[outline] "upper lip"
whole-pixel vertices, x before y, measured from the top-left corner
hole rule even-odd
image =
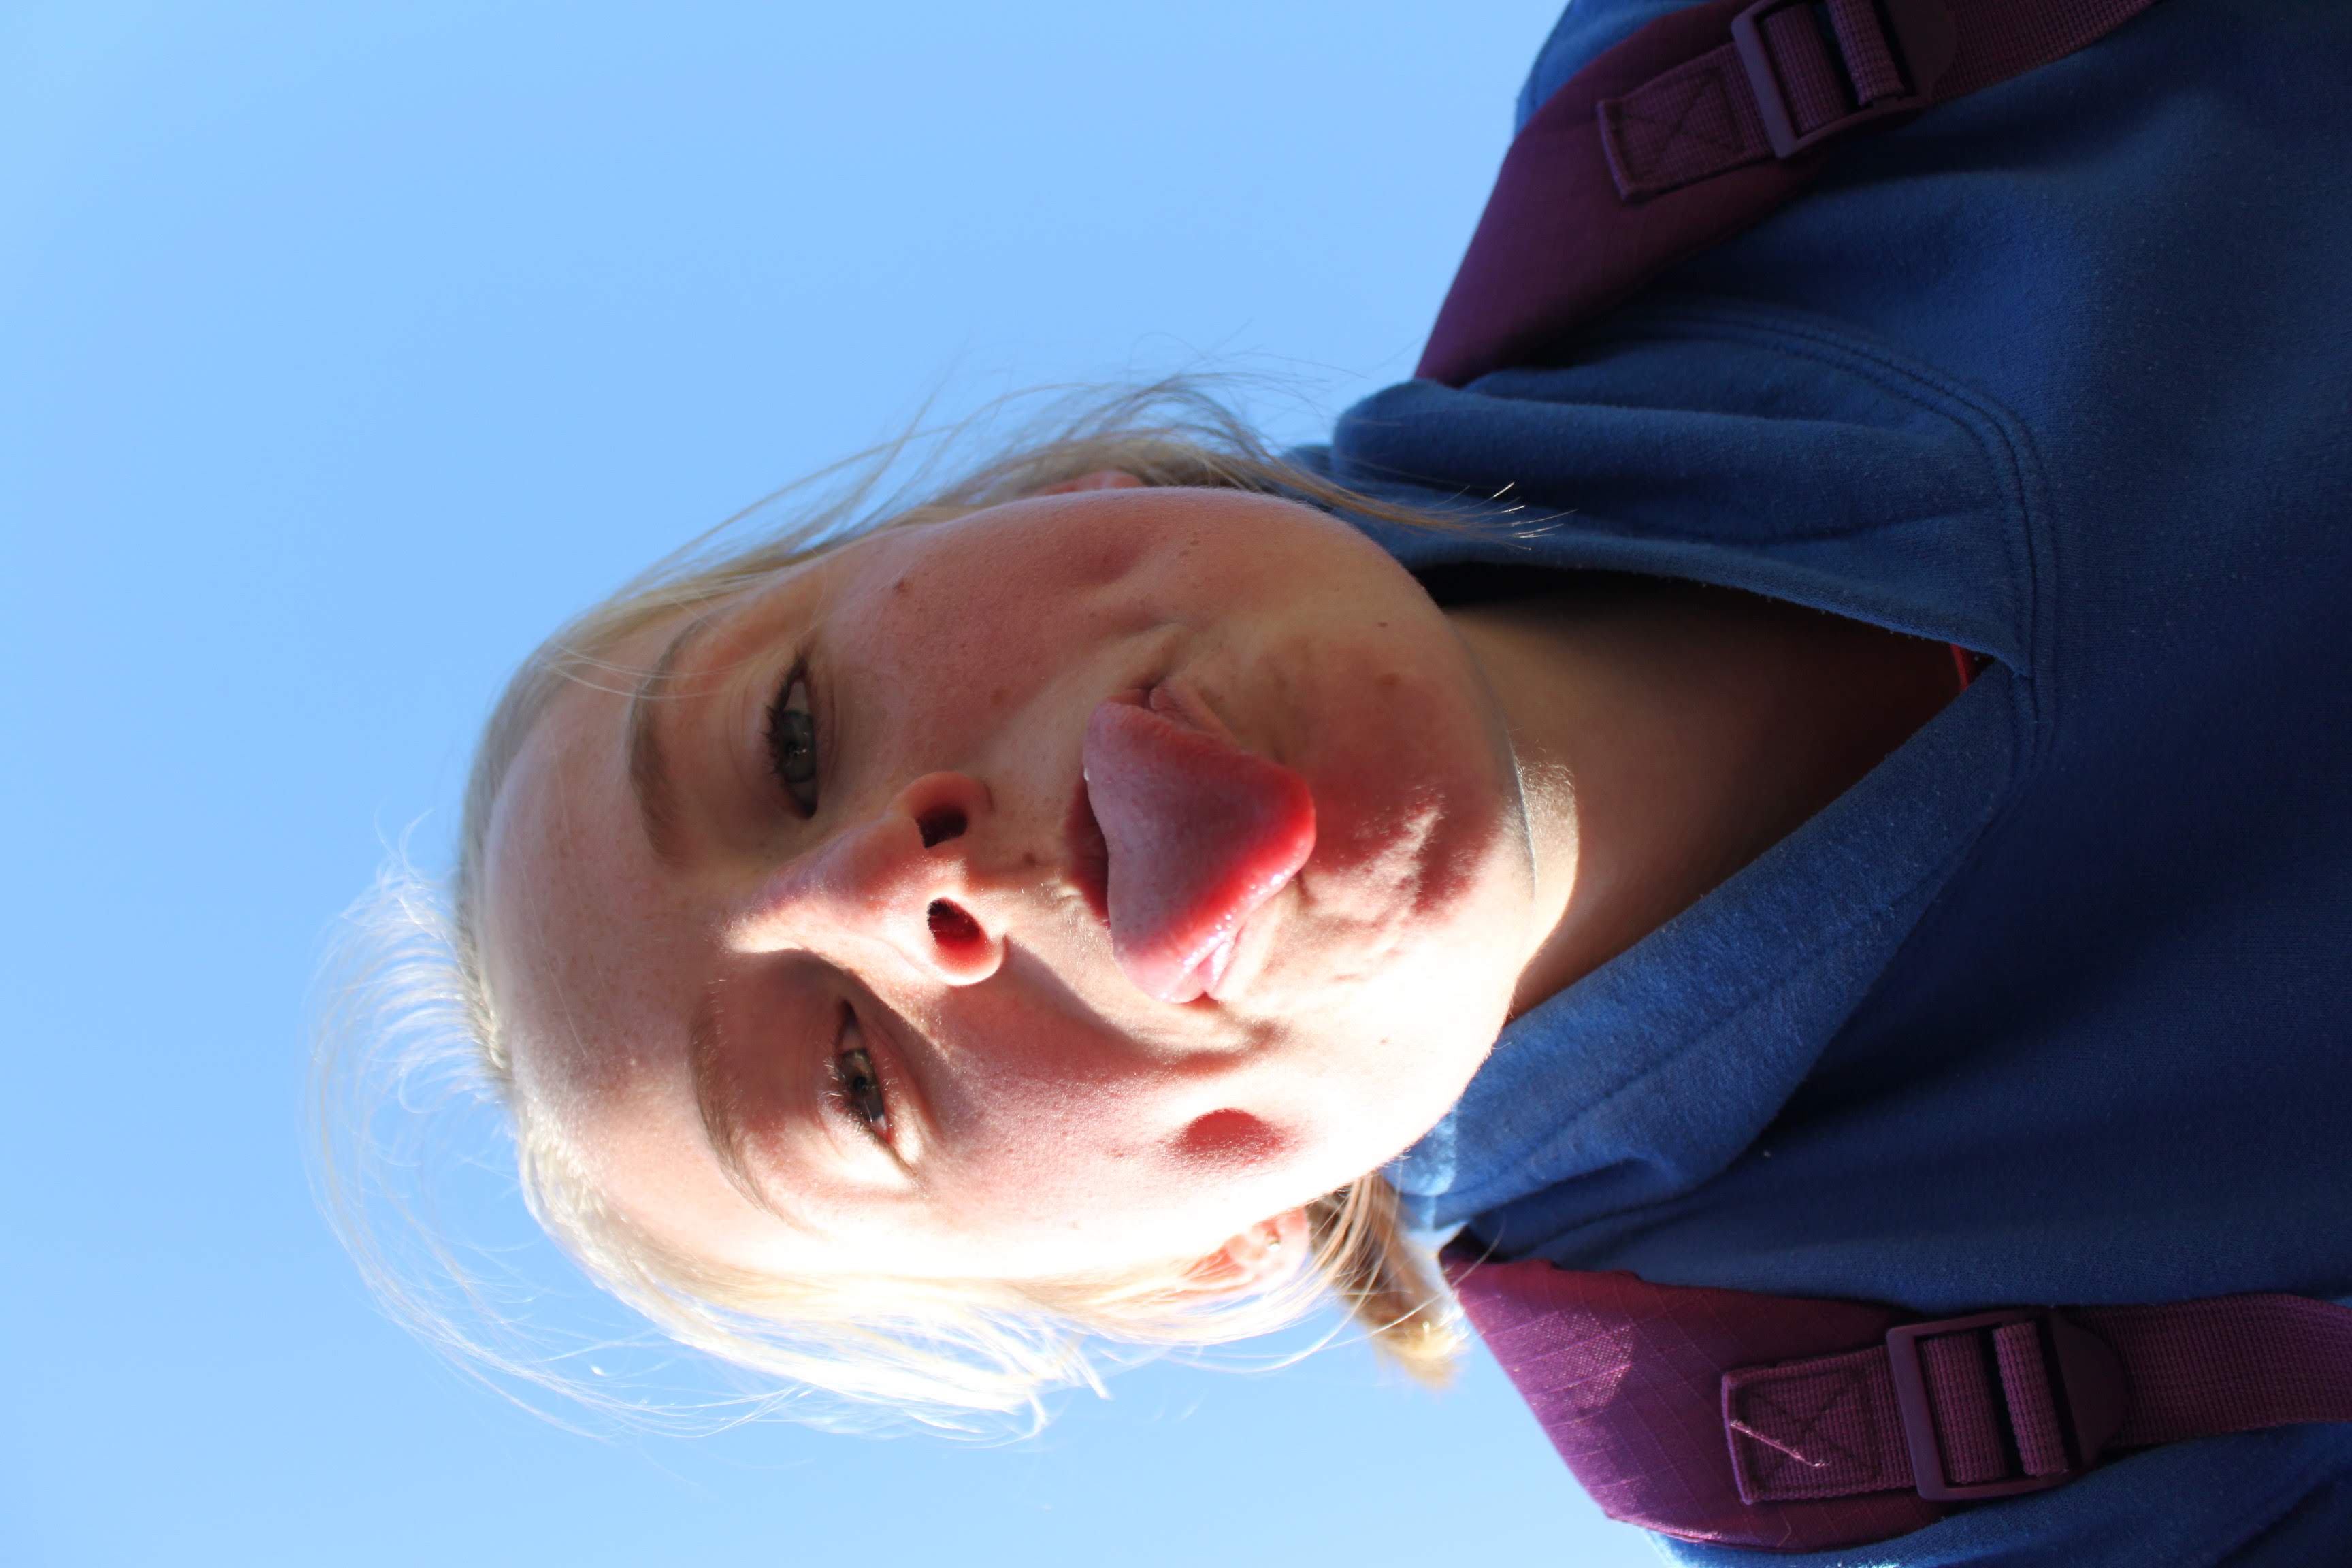
[[[1108,923],[1107,843],[1092,809],[1082,763],[1064,823],[1064,839],[1068,880],[1097,920]],[[1138,681],[1104,700],[1149,709],[1207,732],[1240,749],[1237,738],[1195,693],[1162,677]]]
[[[1151,684],[1145,692],[1141,705],[1212,735],[1237,750],[1248,751],[1209,705],[1194,692],[1177,683],[1164,680]]]
[[[1097,920],[1108,923],[1109,916],[1108,899],[1108,846],[1092,809],[1084,773],[1081,768],[1065,820],[1064,833],[1068,879]]]
[[[1082,759],[1064,822],[1064,840],[1067,879],[1097,920],[1108,926],[1109,920],[1108,890],[1108,845],[1092,808]],[[1155,698],[1169,690],[1163,680],[1149,677],[1122,687],[1102,700],[1107,702],[1118,702],[1139,707],[1155,706]],[[1189,708],[1182,715],[1191,718]]]

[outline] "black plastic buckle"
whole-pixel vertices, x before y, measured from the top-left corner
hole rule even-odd
[[[1957,50],[1957,29],[1943,0],[1874,0],[1874,11],[1907,89],[1905,92],[1852,110],[1805,133],[1799,132],[1760,27],[1765,16],[1794,6],[1811,7],[1820,0],[1756,0],[1731,21],[1731,34],[1776,156],[1785,160],[1820,142],[1870,121],[1922,109],[1931,103],[1934,87]],[[1846,75],[1851,97],[1852,70],[1835,48]]]
[[[1899,1326],[1887,1331],[1886,1342],[1897,1407],[1918,1493],[1930,1500],[1965,1500],[1998,1498],[2048,1489],[2074,1479],[2096,1463],[2100,1451],[2122,1424],[2126,1391],[2121,1362],[2104,1341],[2048,1309],[2008,1309],[1958,1318]],[[1937,1431],[1919,1351],[1920,1340],[1966,1332],[1984,1332],[2020,1322],[2037,1325],[2043,1371],[2052,1374],[2052,1389],[2067,1449],[2068,1468],[2061,1473],[1968,1484],[1950,1482]],[[1989,1352],[1985,1359],[1996,1390],[2000,1388],[1997,1357]]]

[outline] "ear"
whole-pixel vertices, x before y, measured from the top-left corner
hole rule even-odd
[[[1099,469],[1045,487],[1032,493],[1040,496],[1049,496],[1089,490],[1143,488],[1145,483],[1136,476],[1120,469]]]
[[[1283,1282],[1309,1263],[1310,1231],[1304,1208],[1297,1208],[1254,1226],[1187,1270],[1187,1284],[1204,1297],[1254,1294]]]

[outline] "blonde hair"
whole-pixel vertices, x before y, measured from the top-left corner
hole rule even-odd
[[[707,603],[868,530],[942,521],[1100,469],[1122,469],[1149,485],[1240,488],[1415,526],[1450,526],[1443,513],[1385,504],[1274,456],[1224,402],[1189,379],[1135,388],[1055,395],[995,456],[938,483],[933,477],[1003,419],[1005,405],[943,432],[914,433],[765,498],[648,569],[552,635],[514,674],[486,724],[465,794],[457,871],[445,889],[398,857],[341,927],[320,991],[312,1094],[322,1206],[390,1312],[470,1370],[612,1405],[597,1390],[464,1321],[505,1324],[509,1311],[437,1236],[432,1214],[404,1199],[385,1204],[383,1119],[433,1114],[452,1094],[493,1098],[509,1116],[520,1192],[531,1216],[591,1278],[672,1339],[773,1383],[762,1405],[790,1400],[816,1418],[856,1420],[840,1399],[952,1427],[989,1412],[1042,1415],[1039,1395],[1057,1386],[1101,1384],[1086,1351],[1089,1340],[1148,1347],[1224,1342],[1287,1325],[1328,1294],[1388,1357],[1424,1382],[1443,1382],[1461,1340],[1452,1300],[1426,1255],[1401,1228],[1396,1193],[1374,1173],[1309,1205],[1312,1264],[1270,1291],[1217,1299],[1191,1285],[1183,1268],[1038,1283],[836,1276],[778,1279],[716,1267],[662,1246],[603,1201],[550,1120],[515,1089],[507,1041],[478,955],[478,880],[491,808],[518,751],[551,700],[567,682],[611,679],[605,651],[652,621]],[[740,542],[738,528],[827,479],[836,487],[788,524]],[[386,1216],[418,1245],[400,1254],[383,1245]],[[915,471],[884,498],[881,486],[913,453]],[[839,1396],[820,1411],[807,1405],[809,1390]]]

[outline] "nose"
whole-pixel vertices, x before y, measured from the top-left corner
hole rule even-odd
[[[844,827],[823,844],[772,873],[730,925],[729,944],[740,952],[824,951],[836,940],[880,942],[941,984],[964,986],[989,978],[1003,962],[1004,942],[1000,893],[971,863],[992,809],[986,787],[967,775],[941,772],[917,778],[871,817]]]

